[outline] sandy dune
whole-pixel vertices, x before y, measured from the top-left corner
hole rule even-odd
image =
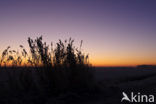
[[[139,92],[145,94],[151,94],[156,95],[156,70],[149,69],[145,69],[127,68],[96,68],[95,72],[94,70],[95,78],[95,79],[97,83],[100,88],[100,93],[95,94],[95,97],[91,98],[92,99],[89,98],[86,100],[78,103],[87,104],[121,104],[122,92],[124,92],[128,93],[133,92],[137,93]],[[4,69],[0,70],[0,103],[7,104],[6,102],[7,98],[4,92],[8,87],[7,80],[8,82],[8,73],[14,73],[14,71],[12,70],[2,70]],[[48,98],[46,103],[44,104],[52,104],[52,102],[58,103],[59,104],[63,104],[64,102],[59,99]],[[77,96],[78,95],[71,94],[68,94],[64,95],[61,96],[70,97],[73,99],[73,96]],[[77,104],[77,99],[78,100],[77,98],[71,102]],[[83,97],[79,97],[80,99]],[[10,96],[12,95],[7,95]],[[68,103],[70,102],[69,100]]]

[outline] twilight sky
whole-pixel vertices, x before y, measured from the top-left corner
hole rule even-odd
[[[75,43],[78,47],[80,40],[84,40],[83,49],[85,52],[90,54],[90,60],[93,65],[100,66],[132,66],[140,64],[156,64],[156,0],[1,0],[0,3],[0,51],[4,50],[8,45],[16,49],[21,44],[28,48],[27,41],[27,37],[31,37],[34,38],[38,36],[43,35],[44,40],[50,43],[51,41],[55,42],[59,39],[67,39],[71,37],[75,39]]]

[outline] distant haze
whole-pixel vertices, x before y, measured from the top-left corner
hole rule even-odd
[[[83,48],[84,52],[90,54],[90,61],[93,65],[98,66],[132,66],[140,64],[156,64],[156,0],[1,0],[0,3],[0,52],[1,52],[9,45],[13,48],[17,49],[20,44],[24,45],[28,50],[27,40],[28,36],[34,38],[38,36],[43,35],[44,40],[49,43],[52,41],[56,42],[60,39],[67,39],[71,36],[75,41],[76,46],[79,46],[80,41],[84,39]]]

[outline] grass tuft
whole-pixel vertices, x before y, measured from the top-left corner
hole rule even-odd
[[[79,48],[75,47],[74,45],[74,41],[71,37],[69,40],[65,40],[65,41],[60,40],[56,43],[56,47],[55,48],[52,42],[49,48],[49,44],[48,46],[46,42],[43,42],[43,40],[42,36],[38,37],[34,40],[29,37],[28,40],[29,47],[30,49],[30,53],[25,49],[23,45],[19,46],[20,50],[16,51],[15,50],[11,50],[10,46],[6,49],[3,51],[0,63],[1,67],[4,65],[8,73],[8,89],[11,91],[8,93],[13,93],[19,95],[24,94],[35,93],[41,95],[51,96],[55,95],[59,95],[63,93],[67,93],[70,92],[78,94],[79,93],[94,92],[94,91],[96,87],[94,80],[93,71],[94,71],[90,63],[89,62],[89,56],[88,54],[84,54],[81,50],[83,42],[81,40]],[[9,67],[6,66],[11,66]]]

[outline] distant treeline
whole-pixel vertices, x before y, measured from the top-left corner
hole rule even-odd
[[[156,65],[138,65],[137,68],[140,69],[156,69]]]

